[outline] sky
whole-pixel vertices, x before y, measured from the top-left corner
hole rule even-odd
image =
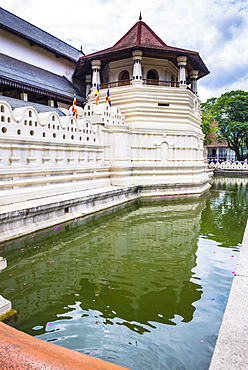
[[[143,21],[168,45],[198,52],[211,73],[198,81],[198,90],[200,99],[203,103],[209,98],[218,97],[222,94],[234,90],[241,90],[248,91],[248,0],[98,0],[76,0],[63,2],[59,0],[0,0],[0,6],[51,34],[57,37],[78,49],[82,46],[82,50],[86,54],[113,46],[138,20],[141,11]]]

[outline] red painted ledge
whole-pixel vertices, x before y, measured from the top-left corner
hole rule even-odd
[[[5,324],[0,322],[0,370],[4,370],[8,369],[15,370],[73,370],[123,370],[128,369],[117,365],[65,348],[42,340],[31,336]]]

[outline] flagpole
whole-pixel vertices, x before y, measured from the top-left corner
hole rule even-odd
[[[95,104],[98,105],[99,105],[99,96],[100,86],[101,85],[97,84],[95,92]]]
[[[106,93],[106,102],[108,102],[109,106],[112,107],[112,104],[110,96],[110,92],[109,85]]]
[[[76,104],[76,94],[74,94],[73,102],[72,111],[73,112],[72,115],[76,118],[78,118],[78,112]]]

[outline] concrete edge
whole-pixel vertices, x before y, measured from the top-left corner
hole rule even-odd
[[[222,321],[212,359],[210,365],[209,370],[248,369],[248,355],[247,351],[248,345],[248,267],[248,220],[243,238],[242,245],[239,257],[238,264],[231,288],[227,304]]]
[[[248,171],[246,170],[229,169],[220,169],[216,168],[218,169],[214,169],[214,174],[217,175],[226,175],[240,177],[244,176],[248,176]]]
[[[186,184],[168,184],[146,185],[138,185],[126,187],[111,187],[103,191],[98,188],[88,191],[84,191],[42,198],[37,198],[37,200],[17,203],[6,206],[0,207],[0,243],[25,235],[47,228],[101,211],[122,204],[141,198],[154,197],[175,197],[190,196],[199,197],[211,187],[208,181],[204,183]]]
[[[24,370],[28,369],[33,370],[41,370],[45,369],[54,370],[120,370],[128,369],[123,367],[65,348],[52,343],[47,342],[37,338],[33,337],[3,323],[0,323],[0,369],[3,370],[9,369],[16,370]]]

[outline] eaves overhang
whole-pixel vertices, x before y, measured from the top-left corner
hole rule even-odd
[[[64,94],[49,90],[50,89],[41,88],[34,85],[29,84],[22,81],[17,81],[19,80],[9,78],[5,78],[0,76],[0,84],[1,84],[12,87],[36,93],[43,95],[49,96],[50,98],[57,99],[61,101],[66,101],[66,102],[70,100],[72,101],[73,97],[72,95]],[[77,95],[77,100],[80,104],[81,103],[85,102],[85,98],[81,97],[78,93]]]
[[[162,59],[167,59],[177,66],[177,56],[187,56],[188,60],[188,69],[191,70],[195,69],[199,71],[198,79],[203,77],[210,73],[200,56],[198,52],[196,52],[178,48],[164,48],[137,46],[132,47],[115,50],[113,48],[109,48],[98,52],[87,55],[83,57],[79,58],[73,77],[78,79],[82,79],[84,75],[91,74],[91,61],[97,59],[101,61],[101,66],[102,70],[110,62],[130,58],[132,57],[132,52],[135,50],[141,50],[143,53],[143,57],[157,58]]]

